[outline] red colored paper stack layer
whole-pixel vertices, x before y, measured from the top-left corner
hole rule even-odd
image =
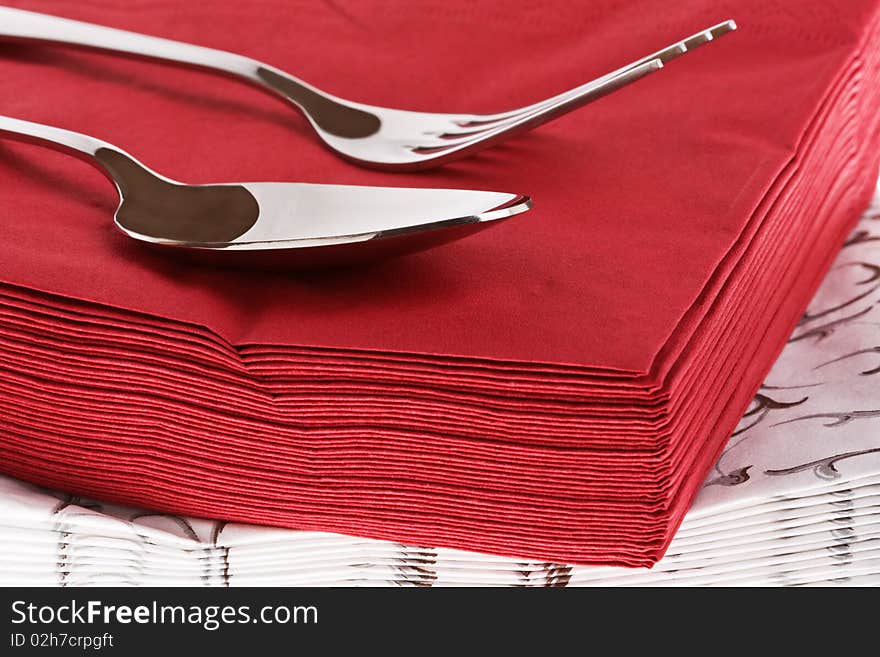
[[[650,565],[662,555],[693,496],[795,324],[847,232],[869,201],[876,176],[878,145],[878,2],[731,0],[524,3],[500,13],[495,2],[391,2],[377,12],[363,3],[262,2],[213,4],[129,2],[114,9],[93,0],[73,4],[47,1],[11,4],[249,54],[339,95],[373,104],[437,111],[492,112],[547,97],[730,17],[741,29],[672,63],[665,70],[572,115],[476,157],[427,174],[397,176],[357,169],[324,150],[289,109],[249,88],[199,72],[87,53],[20,45],[0,45],[5,114],[84,132],[117,144],[168,176],[189,182],[269,180],[490,189],[530,194],[536,201],[532,214],[453,245],[357,270],[282,274],[212,269],[179,262],[129,241],[112,227],[113,192],[93,170],[63,155],[23,145],[2,145],[0,277],[0,471],[42,485],[163,511],[579,564]]]

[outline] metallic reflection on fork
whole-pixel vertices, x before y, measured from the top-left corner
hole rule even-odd
[[[735,29],[735,22],[729,20],[704,30],[594,80],[537,103],[502,113],[484,115],[415,112],[368,105],[333,96],[277,68],[238,54],[32,12],[0,7],[0,38],[37,42],[49,42],[149,58],[207,69],[245,80],[290,102],[304,114],[317,136],[336,154],[359,165],[393,171],[426,169],[465,157],[519,133],[529,130],[611,93],[659,69],[672,60]]]

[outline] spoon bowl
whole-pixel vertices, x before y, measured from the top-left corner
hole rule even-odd
[[[434,247],[472,234],[530,209],[530,198],[517,194],[471,190],[392,188],[298,183],[233,183],[202,185],[188,185],[159,175],[116,146],[81,134],[7,117],[0,117],[0,135],[46,146],[78,156],[96,166],[115,184],[121,200],[114,217],[116,226],[132,239],[201,261],[238,266],[278,268],[346,266]]]

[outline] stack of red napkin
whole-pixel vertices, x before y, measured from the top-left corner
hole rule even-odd
[[[764,0],[528,3],[499,12],[495,2],[390,2],[379,11],[359,2],[216,2],[209,12],[196,4],[134,1],[113,9],[92,0],[74,4],[46,0],[8,4],[241,52],[283,68],[338,95],[374,104],[425,110],[487,112],[521,105],[566,89],[730,17],[741,29],[594,105],[473,158],[427,174],[395,175],[356,169],[323,150],[301,119],[270,97],[205,73],[46,47],[0,44],[5,114],[91,134],[122,147],[167,176],[189,182],[269,180],[486,189],[531,194],[534,212],[457,244],[364,268],[306,273],[257,273],[199,267],[141,248],[113,228],[114,191],[92,169],[60,154],[7,142],[0,151],[0,201],[5,221],[0,254],[0,471],[41,485],[164,511],[571,563],[653,564],[662,554],[694,494],[787,338],[847,232],[869,201],[877,174],[879,77],[878,0],[775,2]]]

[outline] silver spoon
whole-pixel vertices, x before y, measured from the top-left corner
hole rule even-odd
[[[229,52],[38,13],[0,7],[0,37],[28,42],[48,42],[176,63],[205,69],[246,81],[291,103],[304,114],[318,137],[337,155],[362,166],[395,171],[426,169],[465,157],[505,139],[536,127],[604,96],[662,68],[664,64],[737,28],[733,20],[724,21],[582,85],[534,104],[497,114],[451,114],[407,111],[358,103],[329,94],[279,69],[254,59]]]
[[[115,184],[121,200],[114,217],[116,225],[132,239],[222,264],[268,267],[340,266],[425,249],[464,237],[531,208],[530,198],[515,194],[467,190],[387,188],[296,183],[234,183],[190,186],[159,175],[119,148],[90,136],[0,115],[0,136],[45,146],[71,154],[98,167]]]

